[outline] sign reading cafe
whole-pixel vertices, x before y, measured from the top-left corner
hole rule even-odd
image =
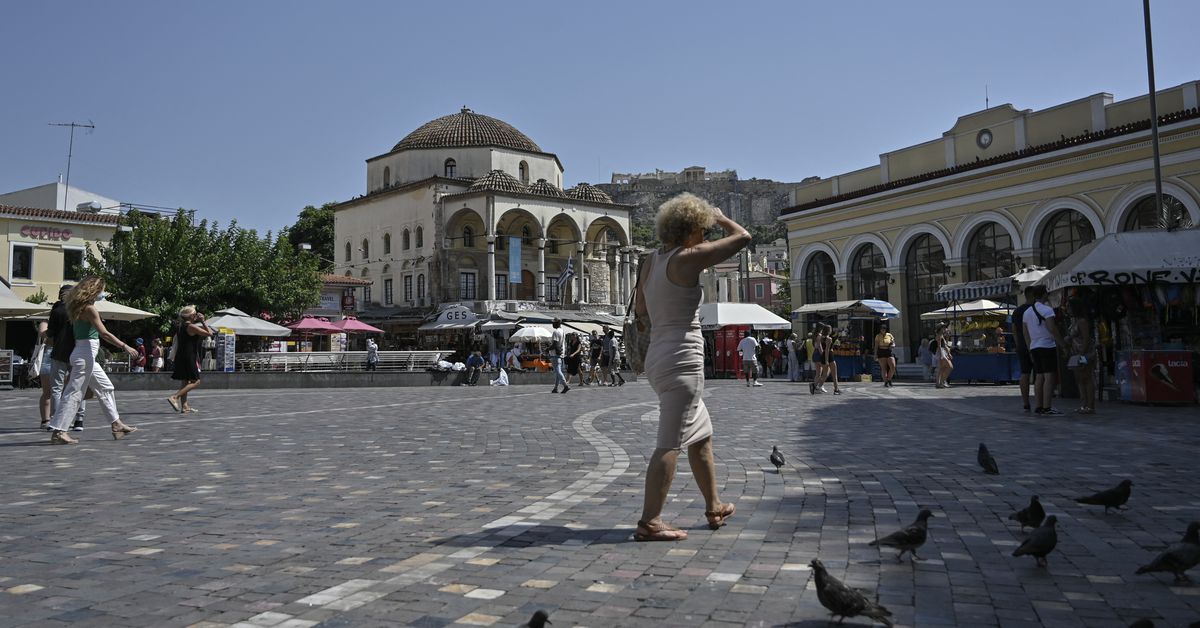
[[[23,225],[19,232],[21,237],[39,240],[60,241],[68,241],[73,237],[73,233],[71,229],[62,229],[54,227],[43,227],[28,225]]]

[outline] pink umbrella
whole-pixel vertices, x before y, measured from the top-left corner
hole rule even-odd
[[[314,317],[310,315],[305,315],[299,320],[287,325],[287,327],[297,332],[304,333],[315,333],[319,334],[334,333],[342,333],[341,329],[335,326],[326,319]]]
[[[347,317],[331,324],[344,332],[349,333],[377,333],[381,334],[385,331],[369,325],[360,321],[354,317]]]

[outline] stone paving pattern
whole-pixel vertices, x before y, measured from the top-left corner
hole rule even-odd
[[[902,626],[1123,626],[1143,616],[1173,627],[1200,620],[1200,586],[1174,586],[1169,575],[1134,576],[1134,570],[1200,518],[1200,491],[1195,454],[1200,437],[1200,410],[1104,404],[1096,417],[1035,418],[1020,413],[1015,387],[848,386],[845,396],[809,395],[805,386],[774,381],[759,389],[719,380],[708,385],[722,495],[739,507],[729,526],[713,533],[704,526],[702,500],[682,459],[666,515],[692,535],[681,543],[633,543],[630,538],[640,511],[644,469],[655,435],[655,398],[646,383],[552,395],[543,387],[216,391],[195,392],[195,415],[173,415],[160,393],[117,393],[125,420],[144,429],[123,441],[112,441],[95,408],[82,445],[52,447],[36,429],[33,391],[0,392],[0,626],[516,626],[544,607],[556,626],[823,626],[829,617],[817,600],[807,562],[818,555],[836,576],[877,594]],[[1023,536],[1007,516],[1035,493],[1059,520],[1060,543],[1046,571],[1009,554]],[[921,506],[934,511],[923,563],[896,563],[893,552],[866,543],[911,521]],[[1070,498],[1111,486],[1126,476],[1135,482],[1129,510],[1109,515]],[[978,442],[985,441],[999,462],[1001,476],[985,476],[974,463]],[[790,463],[778,475],[766,459],[775,443]]]

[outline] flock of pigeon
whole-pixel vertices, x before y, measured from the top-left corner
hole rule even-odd
[[[819,558],[810,562],[819,601],[840,622],[847,618],[862,616],[892,627],[891,612],[858,590],[849,587],[829,573]],[[1012,557],[1033,556],[1039,568],[1048,566],[1047,556],[1057,547],[1057,516],[1046,514],[1038,495],[1033,495],[1027,507],[1009,515],[1009,520],[1019,523],[1023,533],[1026,527],[1034,529],[1013,552]],[[1190,523],[1182,539],[1167,548],[1147,564],[1137,569],[1136,573],[1168,572],[1173,574],[1176,582],[1191,582],[1186,572],[1200,564],[1200,522],[1195,521]],[[911,560],[922,560],[915,552],[928,540],[928,520],[935,515],[929,510],[922,508],[913,524],[873,541],[868,545],[897,549],[897,562],[907,553]],[[1125,478],[1116,487],[1074,499],[1077,503],[1104,507],[1106,513],[1113,509],[1122,509],[1131,496],[1133,482]],[[986,474],[999,475],[998,464],[984,443],[979,444],[977,462]],[[786,464],[785,456],[775,445],[768,459],[779,473]],[[1142,628],[1153,627],[1153,622],[1144,618],[1133,625]],[[1199,621],[1191,628],[1200,628]]]

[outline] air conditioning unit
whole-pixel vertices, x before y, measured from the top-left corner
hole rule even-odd
[[[617,317],[624,317],[626,314],[626,306],[622,304],[618,304],[613,307],[613,315]]]
[[[77,204],[76,209],[77,212],[93,213],[97,213],[101,210],[102,206],[99,201],[91,201]]]
[[[509,313],[514,313],[518,312],[518,303],[514,302],[505,302],[505,311]]]

